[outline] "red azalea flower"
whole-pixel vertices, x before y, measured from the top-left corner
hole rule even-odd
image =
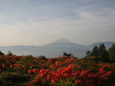
[[[28,73],[32,73],[34,71],[32,70],[28,70]]]
[[[25,86],[34,86],[32,84],[28,84]]]
[[[5,68],[5,66],[6,65],[2,64],[2,67]]]
[[[31,70],[34,72],[38,72],[40,70],[36,69]]]
[[[75,82],[78,84],[82,83],[81,82],[81,80],[76,80]]]
[[[54,78],[53,80],[52,78],[51,83],[54,84],[55,82]]]

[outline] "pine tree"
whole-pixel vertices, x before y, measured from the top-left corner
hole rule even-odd
[[[7,55],[10,56],[12,56],[13,55],[11,51],[9,51]]]
[[[4,53],[0,51],[0,55],[4,55]]]
[[[94,46],[94,47],[91,53],[91,56],[94,56],[98,58],[99,54],[99,50],[97,46]]]
[[[63,56],[66,56],[71,57],[73,55],[71,53],[69,54],[65,52],[63,52]]]
[[[115,44],[113,44],[112,47],[110,47],[108,51],[109,55],[109,58],[111,62],[115,62]]]
[[[100,60],[105,62],[109,62],[108,53],[104,44],[100,44],[99,49],[99,58]]]
[[[86,57],[90,57],[91,56],[91,52],[89,51],[86,52]]]
[[[99,50],[97,46],[94,46],[93,51],[92,49],[91,56],[97,57],[95,59],[97,62],[99,59]]]

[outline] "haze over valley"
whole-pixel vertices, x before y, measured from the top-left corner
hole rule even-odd
[[[0,50],[7,54],[9,50],[14,54],[17,55],[28,55],[39,56],[43,55],[47,57],[48,58],[58,57],[59,55],[63,55],[63,52],[70,53],[74,55],[75,56],[80,58],[85,56],[86,55],[86,51],[92,50],[92,49],[95,45],[99,46],[100,44],[104,43],[107,49],[111,47],[113,43],[114,45],[115,43],[115,42],[104,42],[94,43],[90,45],[86,46],[87,45],[82,45],[74,43],[64,38],[60,38],[48,44],[40,46],[14,46],[4,47],[0,47]]]

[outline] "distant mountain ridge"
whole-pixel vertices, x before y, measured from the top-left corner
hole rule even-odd
[[[115,44],[115,42],[96,42],[98,43],[94,43],[89,46],[92,46],[93,47],[97,45],[98,46],[103,43],[106,47],[108,49],[113,45],[111,44]]]
[[[57,40],[45,45],[41,46],[13,46],[5,47],[1,46],[0,49],[2,52],[7,53],[8,53],[9,49],[13,54],[20,55],[30,55],[37,56],[44,55],[48,58],[58,57],[58,56],[63,54],[63,52],[70,53],[72,53],[74,56],[79,57],[84,57],[86,52],[86,51],[91,50],[92,50],[92,49],[95,45],[99,46],[100,44],[104,43],[107,48],[107,49],[111,47],[113,43],[114,45],[115,43],[115,42],[102,42],[94,43],[88,46],[77,44],[67,40],[68,39],[62,38],[61,38]]]

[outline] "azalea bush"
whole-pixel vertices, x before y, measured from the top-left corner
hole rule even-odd
[[[95,61],[95,58],[83,59],[78,59],[77,57],[71,56],[65,56],[53,58],[47,58],[43,56],[41,56],[37,58],[30,55],[28,56],[13,56],[4,55],[0,56],[0,85],[3,86],[115,86],[114,80],[115,74],[114,75],[115,69],[115,64],[113,63],[114,64],[99,62]]]

